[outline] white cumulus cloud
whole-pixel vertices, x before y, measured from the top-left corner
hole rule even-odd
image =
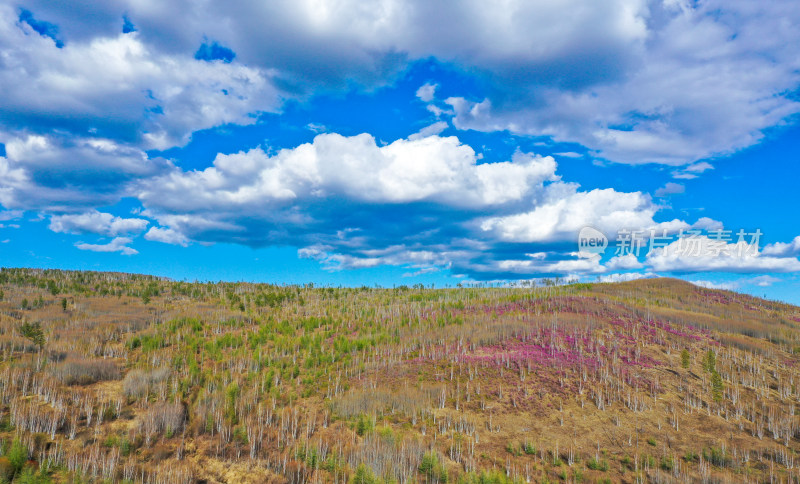
[[[763,248],[762,253],[766,255],[777,256],[796,256],[800,254],[800,236],[796,236],[792,241],[787,243],[777,242],[776,243],[767,245]]]
[[[155,241],[173,245],[180,245],[184,247],[188,245],[188,241],[186,237],[173,229],[160,227],[151,227],[144,236],[145,240]]]
[[[112,236],[116,236],[124,234],[137,234],[143,231],[149,223],[147,220],[139,218],[125,218],[114,216],[108,213],[93,211],[80,214],[72,214],[52,216],[50,220],[49,228],[55,232],[79,234],[90,233]]]
[[[690,239],[679,239],[662,248],[657,249],[647,254],[645,264],[654,271],[661,272],[701,272],[712,271],[735,272],[774,272],[783,273],[800,271],[800,260],[794,257],[777,257],[763,254],[755,243],[749,243],[745,240],[729,243],[704,236],[698,236]]]
[[[610,189],[597,189],[581,193],[575,185],[563,185],[557,190],[553,190],[530,211],[495,217],[488,217],[480,225],[481,230],[492,233],[501,240],[512,242],[541,242],[573,239],[577,242],[577,235],[584,226],[592,226],[607,234],[613,234],[622,229],[640,229],[644,230],[660,227],[653,218],[658,208],[647,195],[637,192],[625,193]]]
[[[0,107],[0,123],[10,130],[24,129],[46,133],[53,129],[65,130],[84,137],[95,132],[101,137],[138,143],[142,147],[163,149],[186,142],[192,132],[226,123],[249,124],[255,121],[251,113],[276,109],[279,105],[278,90],[272,86],[270,71],[236,63],[210,62],[195,59],[189,54],[166,53],[145,43],[138,33],[97,35],[91,38],[69,41],[60,49],[50,37],[38,35],[27,23],[15,21],[18,13],[9,4],[0,7],[0,48],[3,52],[3,67],[0,71]]]
[[[80,243],[76,244],[77,249],[98,252],[118,252],[124,255],[134,255],[138,254],[138,251],[128,246],[132,243],[132,239],[125,237],[117,237],[106,244],[96,244]]]
[[[176,170],[141,187],[139,196],[148,207],[190,211],[199,208],[231,209],[237,207],[266,211],[271,207],[336,196],[371,203],[406,203],[427,201],[457,207],[485,207],[519,201],[549,180],[555,180],[556,163],[552,158],[518,153],[508,162],[479,164],[475,151],[454,137],[439,137],[434,135],[414,140],[401,139],[385,146],[378,146],[374,138],[367,134],[347,137],[336,134],[320,134],[312,142],[290,149],[283,149],[272,157],[260,148],[229,155],[218,155],[211,167],[201,171],[184,172]]]

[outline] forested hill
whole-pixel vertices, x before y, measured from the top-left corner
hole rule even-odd
[[[528,288],[326,288],[243,283],[186,283],[145,275],[3,268],[0,277],[0,477],[15,482],[247,482],[334,483],[423,482],[450,483],[571,482],[800,482],[800,388],[800,308],[732,292],[704,289],[676,279],[650,279],[611,284],[577,284]]]

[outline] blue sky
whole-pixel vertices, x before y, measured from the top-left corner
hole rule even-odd
[[[501,9],[491,4],[386,0],[378,2],[210,2],[201,9],[188,0],[161,5],[131,0],[68,5],[42,1],[0,2],[0,251],[0,265],[143,272],[190,280],[244,280],[331,285],[517,283],[549,277],[587,281],[613,281],[665,275],[800,304],[800,225],[798,221],[800,42],[800,8],[793,2],[642,0],[509,2]],[[589,226],[609,242],[601,255],[579,250],[579,233]],[[640,242],[642,250],[629,250],[628,236]]]

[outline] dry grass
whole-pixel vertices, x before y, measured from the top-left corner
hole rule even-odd
[[[136,476],[155,482],[348,482],[360,466],[376,477],[404,483],[436,480],[445,469],[450,481],[477,482],[475,472],[498,470],[498,484],[511,480],[658,482],[735,481],[744,476],[753,481],[799,479],[795,454],[800,451],[797,370],[800,365],[800,308],[726,292],[705,290],[676,280],[645,280],[628,283],[522,289],[335,289],[239,284],[184,284],[133,275],[34,271],[1,272],[0,285],[6,296],[0,303],[0,438],[19,438],[37,461],[58,463],[53,479],[60,482]],[[47,338],[42,352],[15,333],[22,321],[40,322]],[[432,471],[419,472],[424,456],[436,456]],[[714,357],[713,372],[705,361],[710,350]],[[22,310],[23,297],[38,304]],[[683,367],[682,351],[688,353],[688,368]]]
[[[76,357],[68,358],[64,361],[53,365],[50,369],[50,374],[66,385],[86,385],[102,381],[120,379],[120,372],[118,367],[113,361],[101,359],[89,359]]]

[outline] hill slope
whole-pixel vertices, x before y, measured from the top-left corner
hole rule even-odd
[[[145,482],[434,482],[586,481],[659,482],[800,480],[794,460],[800,447],[798,364],[800,360],[800,308],[668,279],[524,289],[502,288],[423,289],[322,288],[239,283],[193,284],[126,274],[5,269],[0,272],[0,435],[3,440],[0,473],[11,481],[29,473],[61,483],[76,479]]]

